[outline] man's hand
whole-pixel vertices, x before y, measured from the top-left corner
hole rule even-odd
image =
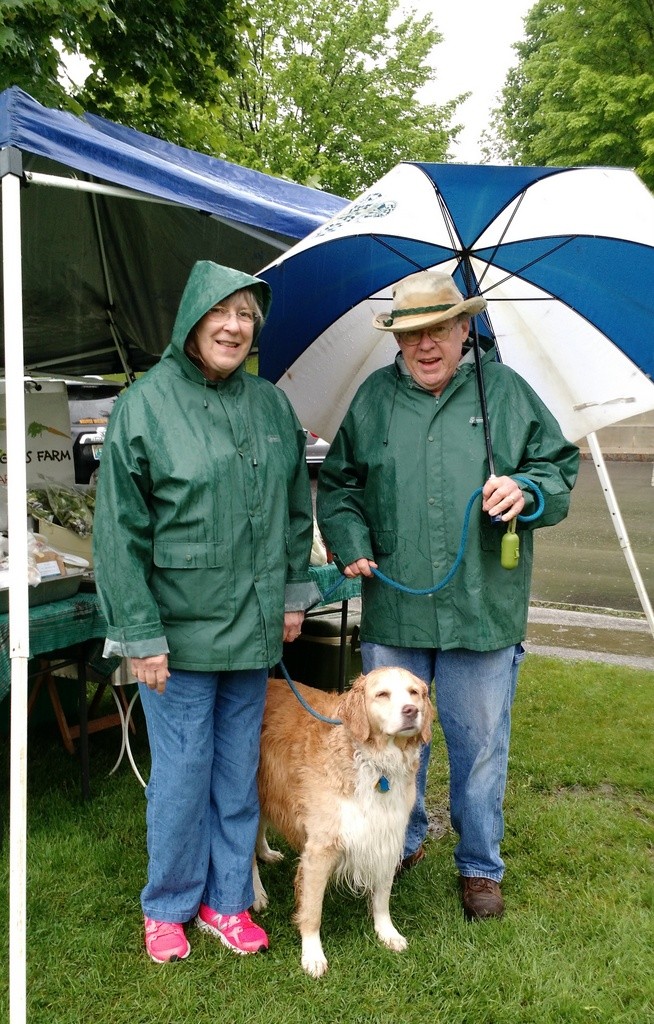
[[[519,515],[525,505],[524,496],[518,484],[511,478],[507,476],[496,477],[492,475],[486,482],[482,491],[483,504],[482,509],[492,517],[500,515],[502,520],[507,522]]]
[[[355,562],[351,563],[344,568],[343,573],[347,578],[354,578],[360,576],[373,577],[372,568],[378,568],[377,563],[367,558],[358,558]]]

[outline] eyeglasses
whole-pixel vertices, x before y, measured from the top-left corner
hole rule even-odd
[[[456,327],[459,325],[460,321],[454,320],[450,324],[444,323],[436,324],[431,327],[398,333],[398,338],[401,343],[411,346],[417,345],[426,334],[433,341],[443,341],[448,339]]]
[[[219,305],[212,307],[207,313],[207,316],[211,318],[212,322],[219,326],[229,321],[232,316],[235,316],[240,326],[251,326],[260,318],[258,314],[252,310],[246,309],[233,310]]]

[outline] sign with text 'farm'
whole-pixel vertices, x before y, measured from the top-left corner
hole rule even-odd
[[[65,383],[56,381],[30,381],[25,381],[26,462],[27,486],[42,486],[48,482],[70,485],[74,484],[75,478],[69,409]],[[0,484],[6,483],[7,478],[5,381],[0,381]]]

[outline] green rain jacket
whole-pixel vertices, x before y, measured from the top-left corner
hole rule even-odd
[[[455,560],[462,536],[465,509],[474,491],[483,485],[489,474],[473,357],[465,357],[440,398],[422,389],[407,372],[400,354],[394,364],[374,372],[358,390],[321,468],[318,489],[318,524],[341,569],[362,556],[374,560],[385,575],[412,588],[431,588],[445,577]],[[520,376],[487,353],[483,361],[496,476],[520,474],[536,482],[545,500],[543,515],[532,523],[519,525],[520,561],[511,571],[500,566],[500,544],[507,525],[495,526],[481,509],[481,496],[473,503],[463,561],[451,581],[432,596],[407,595],[378,580],[363,578],[361,639],[390,646],[446,649],[495,650],[521,642],[525,638],[532,565],[533,528],[556,524],[566,516],[578,468],[578,448],[564,438],[556,421],[530,387]],[[522,487],[526,502],[522,515],[535,511],[533,493]]]
[[[281,657],[284,610],[304,609],[317,591],[308,581],[313,522],[304,433],[285,395],[270,383],[238,369],[226,380],[211,384],[183,351],[190,330],[210,307],[240,288],[253,287],[265,312],[271,301],[266,282],[203,260],[194,265],[182,298],[170,342],[158,364],[120,396],[114,406],[103,447],[94,523],[94,560],[97,585],[108,626],[105,654],[141,657],[168,652],[171,667],[193,671],[238,670],[273,666]]]

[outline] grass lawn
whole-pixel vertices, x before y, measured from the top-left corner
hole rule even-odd
[[[331,967],[324,979],[313,981],[299,967],[299,940],[292,923],[294,857],[261,871],[272,905],[259,919],[272,937],[268,956],[237,957],[208,936],[191,929],[192,957],[177,965],[153,965],[144,954],[139,896],[146,867],[143,793],[125,761],[116,776],[106,777],[118,750],[115,730],[90,737],[93,801],[81,803],[78,765],[51,731],[31,735],[28,777],[28,1021],[32,1024],[182,1024],[324,1024],[644,1024],[654,1021],[654,774],[653,770],[654,680],[652,673],[587,663],[573,663],[532,656],[523,665],[515,706],[504,847],[506,915],[502,921],[466,924],[460,909],[452,857],[455,838],[449,831],[429,843],[426,861],[395,884],[391,907],[396,926],[411,940],[407,951],[397,955],[377,945],[365,901],[334,890],[327,895],[322,938]],[[442,738],[436,729],[429,797],[435,821],[446,817],[447,775]],[[0,885],[7,905],[8,863],[8,743],[2,739],[2,862]],[[7,971],[0,982],[0,1021],[8,1020]],[[135,746],[140,765],[148,764],[141,720]],[[1,955],[7,964],[7,931]]]

